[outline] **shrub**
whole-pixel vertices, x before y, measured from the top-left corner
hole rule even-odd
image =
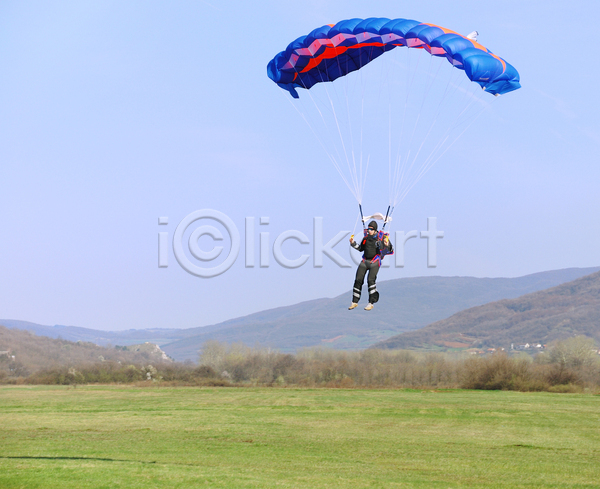
[[[466,363],[465,367],[465,372],[461,387],[469,389],[496,390],[528,390],[532,377],[529,371],[529,362],[523,359],[511,359],[504,353],[497,353],[486,357],[469,359]]]

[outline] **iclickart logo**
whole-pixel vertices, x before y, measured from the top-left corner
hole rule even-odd
[[[179,222],[173,234],[172,251],[179,265],[190,274],[203,278],[211,278],[222,274],[231,268],[239,257],[241,246],[241,235],[234,221],[222,212],[211,209],[202,209],[190,213]],[[325,256],[339,267],[348,268],[353,265],[333,249],[345,238],[349,238],[351,231],[341,230],[326,242],[323,217],[313,217],[312,239],[304,232],[297,230],[289,230],[281,233],[272,240],[271,232],[262,230],[271,223],[269,217],[246,217],[244,229],[245,268],[254,268],[257,264],[256,257],[258,251],[258,267],[269,268],[272,263],[271,257],[281,267],[293,269],[306,265],[312,257],[312,267],[317,268],[323,267]],[[437,240],[444,237],[444,232],[437,229],[437,217],[428,217],[426,231],[396,231],[391,238],[396,252],[382,263],[382,267],[390,267],[392,262],[397,269],[405,266],[404,248],[408,240],[419,237],[427,241],[427,266],[434,269],[437,265]],[[169,267],[169,231],[158,231],[158,268],[165,268]],[[308,248],[312,245],[311,253],[302,253],[298,256],[290,257],[289,252],[284,252],[284,244],[291,239]],[[361,259],[361,253],[350,252],[350,259],[357,265]],[[169,225],[169,217],[158,217],[158,223],[161,227]]]

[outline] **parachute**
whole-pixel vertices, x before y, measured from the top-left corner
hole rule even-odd
[[[297,99],[301,98],[297,89],[306,89],[314,108],[292,104],[308,124],[360,205],[362,201],[367,171],[371,161],[388,159],[389,204],[387,216],[432,166],[466,130],[489,104],[463,83],[478,87],[478,92],[499,96],[520,88],[519,74],[514,67],[476,41],[477,32],[464,36],[441,26],[405,19],[370,18],[343,20],[334,25],[320,27],[292,42],[268,63],[267,72],[270,79]],[[429,70],[421,68],[421,58],[392,58],[391,50],[408,52],[427,51],[433,58],[447,58],[449,69],[447,82],[440,82],[442,67],[431,60]],[[380,70],[372,68],[371,62],[385,54]],[[381,155],[382,148],[388,153],[385,157]],[[383,175],[379,164],[376,173]],[[408,50],[394,50],[405,46]],[[376,81],[367,81],[367,76]]]

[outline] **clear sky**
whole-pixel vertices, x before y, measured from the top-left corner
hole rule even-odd
[[[324,242],[356,225],[356,202],[322,149],[288,101],[289,96],[266,77],[266,64],[291,41],[319,26],[354,17],[408,18],[441,25],[463,34],[478,30],[479,42],[509,61],[520,72],[522,89],[498,98],[423,179],[395,211],[392,231],[425,231],[428,217],[436,217],[445,238],[437,240],[437,268],[427,267],[427,241],[416,237],[405,244],[405,266],[381,270],[379,280],[428,275],[492,277],[512,277],[558,268],[600,266],[600,164],[600,103],[595,88],[600,72],[595,52],[599,1],[511,0],[493,3],[466,0],[459,2],[342,1],[260,2],[56,1],[3,0],[0,5],[0,318],[105,329],[198,327],[262,310],[350,291],[355,267],[341,268],[326,256],[321,267],[315,267],[313,218],[322,217]],[[213,278],[200,278],[185,271],[173,255],[173,237],[180,221],[202,208],[223,212],[241,233],[239,257],[227,271]],[[289,230],[306,235],[309,245],[289,238],[281,248],[289,259],[310,255],[303,267],[286,268],[275,261],[271,247],[276,237]],[[245,218],[254,217],[254,267],[245,266]],[[367,177],[367,196],[387,191],[386,171]],[[268,233],[269,266],[260,267],[260,233]],[[197,245],[206,254],[216,245],[227,245],[203,235]],[[166,233],[165,267],[159,268],[159,233]],[[365,202],[365,212],[385,212],[385,205]],[[348,260],[347,239],[333,249]],[[213,266],[196,260],[197,266]]]

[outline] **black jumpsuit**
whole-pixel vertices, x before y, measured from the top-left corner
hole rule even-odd
[[[367,282],[369,295],[369,303],[374,304],[379,300],[379,294],[376,288],[376,282],[377,274],[381,265],[381,261],[382,257],[393,252],[392,244],[388,240],[388,246],[384,245],[383,240],[378,239],[378,234],[366,235],[361,242],[359,246],[355,241],[352,245],[356,250],[364,252],[362,261],[358,267],[353,288],[352,303],[358,303],[360,299],[365,276],[368,270],[369,273]]]

